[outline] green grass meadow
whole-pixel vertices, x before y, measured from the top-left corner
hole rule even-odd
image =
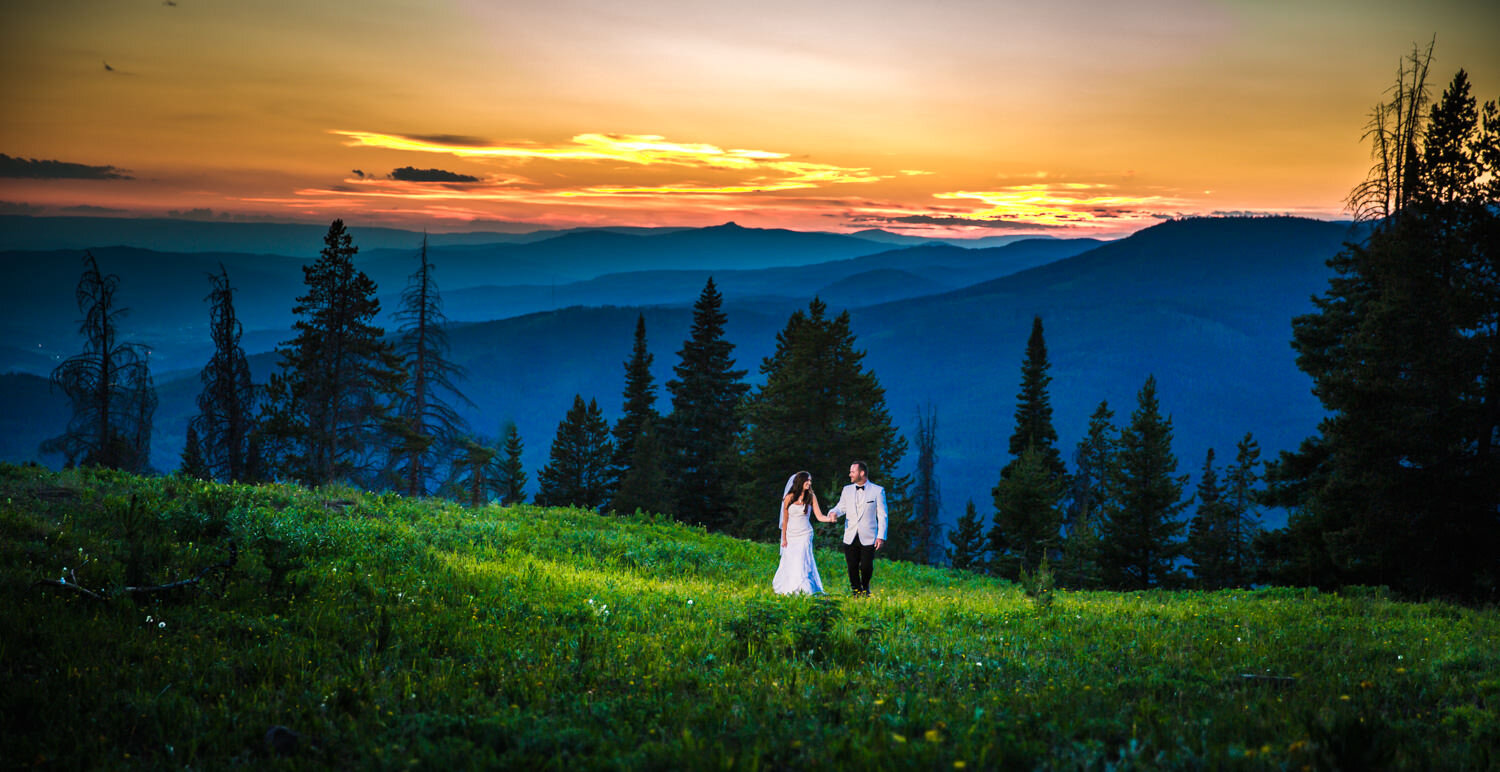
[[[817,558],[831,597],[777,597],[769,590],[778,550],[643,515],[623,518],[528,506],[468,509],[445,502],[277,485],[237,486],[96,471],[0,466],[0,765],[6,768],[747,769],[911,768],[916,769],[1500,769],[1500,615],[1493,609],[1392,601],[1377,590],[1332,594],[1285,588],[1224,592],[1063,592],[1041,605],[1012,583],[944,569],[878,561],[871,599],[846,597],[842,555],[824,550]],[[191,579],[228,556],[232,541],[237,562],[179,590],[131,594],[121,589]],[[105,595],[99,599],[43,581],[64,578]],[[266,735],[280,725],[296,735],[280,746]]]

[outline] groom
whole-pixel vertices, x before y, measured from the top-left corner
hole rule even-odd
[[[851,484],[843,488],[838,504],[828,514],[834,517],[847,517],[843,539],[851,588],[855,596],[868,596],[873,569],[874,552],[884,546],[887,527],[887,512],[884,491],[880,486],[868,481],[866,463],[857,461],[850,465],[849,474]]]

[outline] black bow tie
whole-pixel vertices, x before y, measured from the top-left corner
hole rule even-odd
[[[856,485],[857,490],[864,490],[864,487],[866,487],[862,485],[858,485],[857,487]]]

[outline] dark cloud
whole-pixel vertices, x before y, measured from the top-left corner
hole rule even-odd
[[[42,214],[45,210],[45,207],[37,206],[22,202],[16,202],[0,201],[0,215],[26,215],[33,216]]]
[[[907,215],[896,217],[866,216],[851,218],[852,222],[859,224],[882,223],[918,225],[935,225],[953,227],[973,227],[1000,230],[1029,231],[1068,229],[1064,226],[1046,225],[1019,221],[926,215]]]
[[[492,144],[489,140],[472,136],[445,134],[433,134],[429,135],[404,135],[411,139],[438,144],[474,147],[484,147]]]
[[[393,170],[388,177],[393,180],[413,182],[478,183],[479,178],[438,169],[418,169],[409,166]]]
[[[1288,212],[1280,212],[1261,210],[1218,210],[1211,212],[1211,217],[1245,218],[1268,217],[1289,217],[1294,215]]]
[[[363,170],[357,169],[352,169],[352,173],[356,178],[360,179],[364,179],[368,176],[366,174]]]
[[[111,166],[91,166],[54,160],[42,160],[13,157],[0,153],[0,178],[125,180],[134,179],[115,167]]]
[[[239,213],[219,212],[216,218],[221,221],[244,222],[264,222],[279,223],[303,221],[304,218],[279,214]],[[316,218],[309,221],[321,224],[323,222],[321,218]]]
[[[198,220],[211,220],[215,217],[212,208],[194,208],[187,210],[171,210],[167,213],[169,217],[181,219]]]
[[[63,207],[60,211],[73,214],[100,215],[127,214],[128,210],[90,205],[75,205],[75,206]]]

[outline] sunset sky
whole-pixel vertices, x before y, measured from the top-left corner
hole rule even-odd
[[[984,2],[620,0],[5,0],[0,31],[0,214],[162,215],[291,221],[331,219],[444,231],[604,225],[693,226],[735,221],[746,226],[841,231],[871,228],[948,237],[1035,233],[1117,236],[1171,216],[1238,211],[1344,217],[1342,199],[1370,165],[1361,136],[1371,107],[1393,82],[1400,57],[1435,38],[1434,94],[1465,67],[1481,102],[1500,95],[1500,2],[1203,0]]]

